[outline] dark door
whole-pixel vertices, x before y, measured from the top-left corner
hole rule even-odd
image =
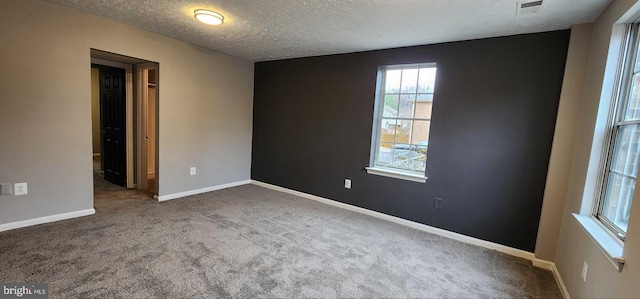
[[[105,180],[121,186],[125,186],[126,180],[126,111],[125,86],[125,73],[123,69],[100,67],[100,93],[102,140],[102,159]]]

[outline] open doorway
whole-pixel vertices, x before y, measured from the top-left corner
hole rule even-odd
[[[92,74],[97,73],[97,82],[92,82],[92,89],[92,94],[97,94],[97,106],[98,112],[93,111],[91,114],[97,116],[98,120],[92,123],[98,127],[93,129],[94,132],[98,132],[97,136],[93,136],[93,142],[100,144],[94,147],[94,156],[97,149],[101,158],[93,163],[98,162],[101,176],[106,181],[119,186],[127,187],[126,140],[126,101],[125,78],[125,69],[96,64],[92,64]],[[93,98],[92,103],[96,102]]]
[[[91,49],[92,138],[94,177],[94,206],[99,191],[113,191],[131,189],[145,190],[150,198],[158,193],[158,135],[159,64],[149,61],[97,50]]]

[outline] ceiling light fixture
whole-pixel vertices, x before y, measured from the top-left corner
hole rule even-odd
[[[210,25],[218,25],[223,24],[224,20],[224,17],[220,14],[216,12],[208,10],[203,9],[199,9],[194,11],[194,14],[195,18],[204,23]]]

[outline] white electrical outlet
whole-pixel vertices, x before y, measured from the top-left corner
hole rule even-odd
[[[347,189],[351,189],[351,184],[352,186],[351,182],[352,183],[350,179],[345,179],[344,183],[344,187]]]
[[[0,195],[11,195],[11,184],[9,183],[2,183],[4,184],[0,184]]]
[[[581,276],[584,282],[586,282],[587,275],[588,269],[588,264],[585,262],[584,262]]]
[[[196,175],[196,167],[191,167],[190,170],[190,175],[192,175],[192,176]]]
[[[28,194],[27,185],[27,183],[25,182],[23,183],[15,183],[14,186],[14,193],[16,196],[20,195],[24,195]]]

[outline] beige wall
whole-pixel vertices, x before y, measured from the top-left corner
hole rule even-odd
[[[550,261],[554,259],[563,213],[567,187],[570,174],[574,140],[575,139],[587,64],[592,30],[593,25],[591,23],[573,26],[568,51],[562,90],[558,110],[558,114],[546,183],[542,209],[535,251],[535,256],[540,259]]]
[[[572,213],[588,212],[597,182],[597,163],[589,163],[598,160],[603,139],[606,111],[613,84],[611,64],[607,65],[607,58],[616,56],[617,47],[609,48],[612,36],[613,24],[620,21],[628,21],[627,15],[623,16],[628,11],[638,9],[636,0],[615,0],[593,25],[575,26],[572,35],[572,43],[588,46],[588,55],[584,83],[584,87],[580,89],[579,79],[574,78],[575,84],[563,86],[563,94],[582,92],[578,107],[574,97],[562,97],[556,131],[564,134],[561,140],[555,139],[550,168],[536,253],[546,257],[552,254],[559,271],[571,296],[575,298],[593,297],[591,298],[640,297],[640,204],[640,192],[636,192],[627,237],[624,248],[624,256],[627,263],[620,274],[616,270],[590,237],[586,234],[573,218]],[[551,228],[558,224],[556,215],[561,206],[562,193],[566,193],[555,254],[550,248],[554,240],[555,231]],[[586,47],[584,51],[574,51],[570,53],[570,60],[582,61],[586,52]],[[589,265],[587,281],[583,283],[581,276],[583,261]],[[578,77],[580,69],[576,66],[572,68]],[[568,173],[568,180],[561,178]],[[590,39],[585,35],[591,32]],[[571,138],[571,131],[575,137]]]
[[[91,70],[91,98],[92,120],[92,146],[94,154],[101,152],[100,127],[100,106],[99,73],[99,69],[93,68]]]
[[[0,196],[0,224],[93,208],[91,101],[90,47],[98,49],[157,62],[160,67],[159,132],[159,196],[250,179],[253,79],[253,63],[73,9],[40,0],[1,0],[0,6],[0,129],[0,182],[28,182],[28,196]],[[198,166],[198,176],[189,176],[190,166]]]

